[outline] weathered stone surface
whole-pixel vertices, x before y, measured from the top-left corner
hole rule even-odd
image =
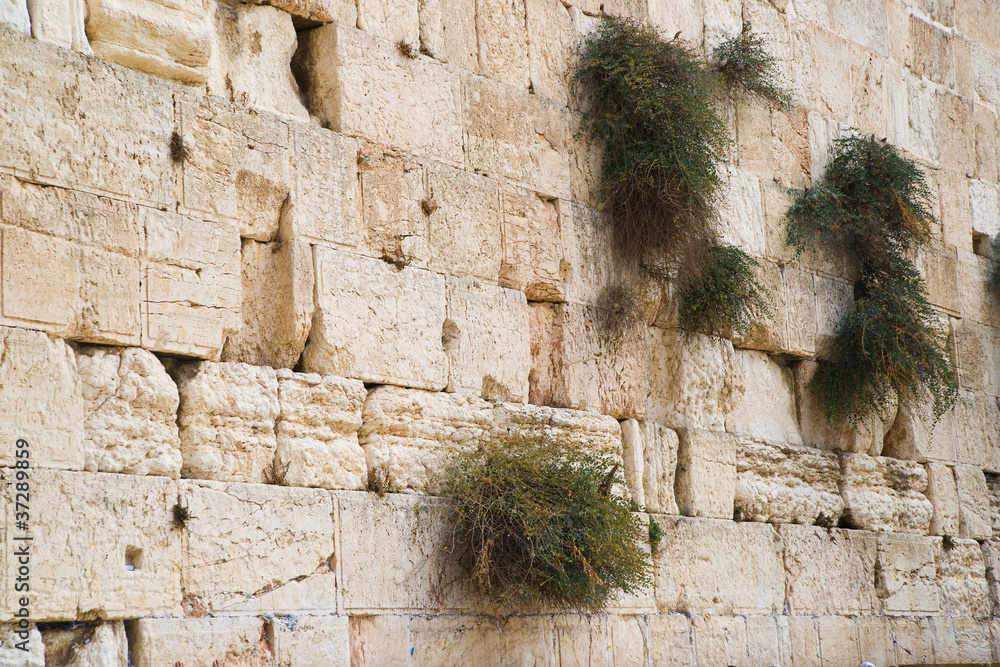
[[[877,537],[877,593],[882,602],[882,610],[888,615],[913,614],[937,614],[940,609],[939,589],[936,582],[935,553],[936,540],[919,536],[884,534]]]
[[[124,623],[119,620],[105,623],[62,626],[58,625],[45,628],[42,633],[47,664],[58,664],[67,667],[112,667],[129,664],[129,652]]]
[[[180,395],[178,418],[180,445],[183,456],[183,476],[188,478],[259,483],[273,481],[273,466],[276,443],[274,428],[279,412],[278,385],[274,369],[237,363],[198,362],[181,366],[175,373]]]
[[[582,445],[620,457],[622,444],[621,428],[617,420],[612,417],[594,412],[511,403],[502,403],[496,408],[495,431],[499,437],[520,435],[532,437],[543,436],[559,441]]]
[[[429,234],[427,216],[424,210],[432,208],[431,199],[427,196],[425,171],[421,162],[391,151],[386,151],[372,144],[363,144],[357,159],[361,190],[363,233],[363,251],[369,255],[394,264],[397,268],[403,266],[427,267]]]
[[[464,0],[418,0],[419,27],[420,47],[430,56],[440,61],[452,64],[464,70],[478,73],[478,37],[475,24],[476,18],[474,8]]]
[[[156,351],[218,359],[227,336],[239,330],[241,293],[240,264],[240,238],[236,229],[223,224],[205,222],[177,214],[148,209],[146,223],[146,299],[143,315],[142,347]]]
[[[945,549],[941,546],[936,546],[935,560],[937,568],[937,582],[940,588],[941,610],[942,615],[985,618],[990,615],[992,608],[983,555],[978,543],[973,540],[954,540],[954,546],[950,549]]]
[[[29,623],[26,628],[21,628],[13,624],[6,624],[0,625],[0,665],[7,667],[45,667],[45,661],[44,648],[41,635],[36,626]],[[25,651],[15,645],[26,641]]]
[[[930,527],[930,535],[959,535],[959,500],[955,477],[952,467],[940,462],[930,462],[925,465],[928,476],[928,486],[926,494],[933,507],[933,515]]]
[[[734,350],[729,340],[694,334],[686,343],[679,332],[650,328],[652,359],[650,378],[650,391],[647,403],[647,417],[673,428],[684,427],[724,430],[726,413],[730,410],[734,390],[728,371],[733,362]]]
[[[272,656],[265,638],[265,622],[258,618],[223,618],[147,618],[134,621],[129,624],[131,660],[136,667],[150,667],[180,663],[190,665],[210,665],[217,660],[226,665],[244,665],[248,667],[264,667],[270,665]]]
[[[275,614],[335,612],[337,607],[336,576],[333,570],[334,533],[332,500],[326,491],[287,488],[252,484],[228,484],[216,482],[185,482],[180,485],[180,503],[191,516],[184,524],[185,544],[181,575],[185,606],[189,614]]]
[[[703,661],[707,664],[728,665],[744,663],[748,658],[748,639],[745,619],[741,616],[715,616],[711,615],[701,616],[692,616],[692,628],[699,661]]]
[[[563,301],[565,294],[562,278],[562,249],[560,241],[560,201],[516,188],[507,188],[503,190],[502,247],[503,253],[499,273],[500,285],[523,291],[530,301]]]
[[[782,563],[782,541],[774,529],[765,524],[658,516],[657,519],[666,532],[660,547],[654,557],[654,579],[656,602],[661,612],[729,614],[773,613],[783,608],[785,575]]]
[[[457,664],[471,660],[485,667],[499,667],[504,664],[501,653],[500,630],[496,623],[487,618],[472,616],[459,617],[451,616],[413,616],[410,621],[411,653],[413,664],[440,665]]]
[[[570,83],[571,71],[575,62],[576,50],[580,36],[589,26],[578,9],[566,6],[556,0],[525,0],[530,80],[531,88],[539,95],[563,103],[571,102]]]
[[[446,283],[447,315],[443,330],[444,345],[449,361],[448,391],[469,394],[487,399],[523,402],[528,396],[528,380],[531,367],[531,352],[529,340],[530,310],[522,292],[481,283],[472,279],[448,276]]]
[[[991,472],[1000,472],[1000,461],[997,456],[1000,452],[1000,403],[994,396],[977,392],[961,392],[955,408],[956,441],[957,459],[959,463],[974,465]]]
[[[143,475],[161,475],[176,478],[180,476],[182,461],[177,427],[178,390],[161,363],[151,352],[136,348],[117,348],[83,347],[77,351],[77,366],[81,381],[84,406],[84,446],[86,453],[86,470],[93,472],[107,472]]]
[[[431,163],[427,165],[428,241],[430,248],[429,267],[443,273],[476,278],[492,283],[497,282],[503,261],[500,195],[497,182],[493,179],[437,163]]]
[[[651,513],[678,514],[678,508],[675,498],[674,485],[678,453],[678,438],[677,433],[652,421],[638,421],[630,419],[621,422],[623,445],[623,456],[626,479],[635,501]]]
[[[766,353],[750,350],[734,350],[732,364],[728,370],[731,375],[728,381],[731,387],[731,405],[725,416],[725,426],[727,431],[738,435],[793,444],[802,444],[796,412],[794,379],[791,369],[777,364]]]
[[[684,516],[697,516],[730,519],[734,517],[734,505],[737,482],[736,451],[736,438],[730,434],[682,427],[678,431],[679,441],[675,488],[677,505]]]
[[[723,182],[721,212],[721,231],[722,241],[729,245],[737,246],[754,256],[763,256],[765,252],[765,243],[764,220],[759,179],[754,175],[735,169],[725,169],[722,174]]]
[[[885,436],[882,453],[886,456],[910,460],[951,462],[956,460],[956,409],[948,410],[936,424],[933,415],[931,396],[925,393],[916,400],[906,402],[899,406],[895,420]]]
[[[270,622],[267,629],[268,643],[273,650],[276,663],[279,667],[351,667],[351,645],[349,629],[349,618],[345,616],[290,616],[283,618],[278,618]]]
[[[26,1],[20,0],[7,0],[0,8],[0,24],[9,29],[26,34],[30,34],[31,30],[31,23]]]
[[[13,466],[27,455],[18,453],[19,449],[28,449],[31,468],[46,468],[83,469],[86,461],[84,443],[84,404],[81,384],[77,371],[77,361],[72,349],[63,341],[37,332],[0,326],[0,421],[0,466]],[[19,439],[26,441],[26,446],[16,447]]]
[[[244,238],[241,253],[241,282],[242,302],[240,310],[242,325],[238,332],[228,338],[222,351],[221,360],[271,366],[277,368],[291,368],[297,363],[304,349],[311,325],[314,307],[314,279],[312,250],[306,243],[295,241],[261,243]]]
[[[962,388],[994,395],[1000,394],[1000,342],[1000,330],[965,318],[961,320],[954,320],[952,330],[957,351],[958,382]]]
[[[415,51],[419,45],[418,0],[389,0],[385,2],[377,2],[373,0],[359,0],[357,27],[371,35],[395,44],[401,42],[407,44]]]
[[[389,147],[438,158],[447,163],[458,165],[463,161],[461,108],[458,75],[426,57],[411,58],[402,54],[395,43],[380,40],[341,24],[331,24],[308,31],[301,39],[298,66],[303,73],[310,110],[334,130],[352,136],[358,136]]]
[[[767,443],[741,438],[736,445],[737,478],[734,503],[741,509],[743,520],[763,521],[774,523],[794,523],[810,525],[822,515],[835,524],[844,508],[839,492],[840,465],[836,455],[818,450],[788,445]]]
[[[1000,231],[1000,195],[996,184],[978,180],[969,180],[969,187],[972,227],[973,232],[988,235],[993,239]]]
[[[442,343],[446,313],[445,277],[427,271],[405,267],[398,270],[385,262],[329,248],[315,248],[317,308],[309,338],[302,360],[303,371],[357,378],[368,382],[385,383],[439,390],[447,385],[448,359]]]
[[[872,457],[862,454],[841,454],[842,473],[841,492],[845,502],[845,512],[854,526],[865,530],[927,534],[934,508],[923,494],[927,486],[927,473],[919,463],[883,457]]]
[[[480,74],[521,90],[526,90],[529,84],[529,59],[525,4],[524,0],[486,0],[477,3],[476,20],[476,29],[478,37]]]
[[[657,614],[648,616],[650,642],[649,643],[649,655],[654,665],[663,665],[667,667],[681,667],[695,663],[695,651],[691,629],[691,617],[680,614]]]
[[[787,574],[787,594],[789,609],[792,614],[871,614],[880,611],[873,582],[876,559],[876,542],[873,536],[863,532],[784,524],[776,528],[784,544],[784,567]]]
[[[277,481],[288,486],[298,486],[358,490],[364,489],[367,477],[365,454],[358,441],[358,432],[362,424],[362,410],[367,394],[362,382],[331,376],[297,373],[282,369],[277,372],[280,411],[275,428],[276,446],[274,466]]]
[[[148,615],[171,615],[180,614],[180,534],[171,528],[171,508],[178,501],[175,482],[164,478],[40,470],[32,470],[30,496],[31,575],[31,614],[33,618],[60,621],[133,618]],[[5,574],[0,589],[4,602],[0,607],[0,620],[8,622],[19,607],[14,601],[24,594],[15,591],[17,560],[12,557],[4,561]],[[25,534],[15,526],[15,503],[7,502],[3,527],[3,540],[10,554],[19,543],[14,539]],[[4,469],[2,482],[4,497],[14,499],[14,470]]]
[[[85,21],[87,13],[87,5],[85,0],[72,0],[65,2],[54,0],[33,0],[27,3],[27,8],[31,21],[31,33],[34,38],[52,43],[66,49],[71,49],[88,55],[92,54],[85,28]],[[19,3],[13,3],[14,8]]]
[[[989,539],[992,535],[992,521],[989,494],[985,477],[981,469],[974,466],[958,464],[954,469],[957,491],[960,526],[958,536],[962,538],[977,539]]]
[[[602,212],[582,205],[560,201],[560,222],[559,227],[563,257],[561,274],[566,298],[568,302],[592,305],[597,303],[604,289],[615,283],[617,274],[613,258],[607,251],[613,242],[611,226]]]

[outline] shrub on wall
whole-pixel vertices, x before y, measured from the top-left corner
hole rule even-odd
[[[614,485],[623,483],[618,474],[619,466],[607,455],[547,439],[522,437],[492,442],[475,451],[459,455],[447,471],[443,494],[452,500],[451,512],[455,549],[465,559],[473,581],[485,596],[506,608],[560,607],[599,611],[616,592],[631,593],[649,583],[649,563],[639,541],[648,538],[648,529],[630,510],[630,501],[610,493]]]
[[[831,349],[809,387],[819,395],[828,421],[835,426],[856,425],[885,408],[897,397],[902,402],[915,401],[923,387],[933,396],[935,418],[939,418],[958,398],[953,365],[946,347],[947,338],[937,314],[928,301],[926,287],[911,259],[930,238],[930,195],[919,167],[886,141],[870,136],[847,135],[834,143],[831,162],[820,182],[799,193],[789,211],[788,241],[798,252],[821,245],[832,248],[859,269],[852,309],[839,325]]]

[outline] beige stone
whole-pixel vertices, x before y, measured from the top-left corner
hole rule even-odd
[[[252,484],[231,484],[216,482],[185,482],[180,485],[180,502],[191,516],[184,524],[185,544],[181,572],[185,606],[190,614],[254,614],[329,613],[337,610],[336,576],[333,570],[334,536],[333,505],[329,494],[321,490],[296,489]]]
[[[954,536],[959,534],[959,498],[954,473],[952,467],[940,462],[931,462],[926,464],[928,479],[928,486],[926,494],[933,507],[933,515],[930,527],[930,535],[950,535]]]
[[[935,560],[937,568],[937,582],[940,588],[941,609],[942,615],[981,618],[989,617],[992,609],[982,550],[975,540],[956,539],[952,548],[947,550],[936,544]]]
[[[882,609],[887,615],[936,614],[940,611],[940,599],[935,567],[935,539],[918,536],[891,534],[882,534],[877,537],[878,545],[876,566],[878,595],[882,602]]]
[[[734,390],[729,371],[735,355],[731,341],[694,333],[686,341],[679,332],[650,328],[652,359],[650,378],[650,391],[647,403],[647,417],[672,428],[685,427],[724,430],[726,415],[731,407]]]
[[[354,26],[357,22],[357,3],[350,0],[277,0],[266,3],[290,13],[296,20],[297,27],[301,23],[308,26],[317,23],[338,22]],[[261,1],[257,4],[266,4]]]
[[[960,526],[957,537],[975,539],[989,539],[992,535],[992,521],[989,494],[985,477],[981,469],[973,466],[959,464],[955,466],[954,471],[957,491]]]
[[[467,616],[412,616],[410,624],[410,635],[412,643],[412,664],[437,665],[459,664],[470,660],[484,667],[499,667],[504,664],[502,659],[500,630],[495,621],[489,617]]]
[[[922,535],[927,534],[933,513],[933,506],[923,493],[927,486],[927,473],[919,463],[883,457],[872,457],[862,454],[850,453],[841,455],[841,467],[842,471],[841,492],[845,502],[845,512],[853,525],[864,530],[913,533]]]
[[[86,451],[86,469],[91,472],[108,472],[144,475],[161,475],[176,478],[180,476],[182,461],[176,420],[179,399],[177,387],[160,362],[151,352],[136,348],[115,348],[83,347],[77,351],[77,366],[81,381],[84,409],[84,447]]]
[[[458,75],[426,57],[411,58],[402,54],[396,44],[376,39],[358,30],[339,24],[331,24],[311,30],[303,36],[299,52],[299,66],[303,73],[310,110],[335,131],[351,136],[358,136],[388,147],[437,158],[449,164],[459,165],[463,162],[461,106]]]
[[[928,394],[925,393],[900,405],[895,420],[885,436],[884,441],[883,455],[907,460],[952,462],[956,460],[956,411],[952,409],[945,413],[935,422],[933,411],[932,399]]]
[[[755,175],[732,168],[723,170],[723,186],[721,195],[720,227],[721,239],[725,244],[739,247],[752,256],[762,257],[765,253],[764,219],[759,180]]]
[[[933,647],[931,629],[927,618],[919,618],[899,617],[895,618],[889,618],[887,623],[894,649],[894,658],[898,664],[928,664],[933,659]]]
[[[1000,61],[1000,56],[996,51],[981,44],[972,43],[971,59],[973,78],[975,82],[975,91],[981,99],[996,106],[1000,101],[1000,76],[997,72],[997,66]]]
[[[248,667],[264,667],[271,664],[271,652],[265,639],[265,622],[258,618],[146,618],[134,621],[130,625],[130,657],[136,667],[149,667],[172,664],[176,661],[190,665],[210,665],[216,660],[225,665],[244,665]]]
[[[817,335],[817,308],[813,274],[790,267],[786,265],[781,272],[781,296],[784,307],[786,330],[786,348],[790,353],[810,356],[814,355]]]
[[[948,93],[938,93],[937,98],[938,134],[940,142],[940,158],[943,165],[969,175],[975,175],[975,131],[971,101]]]
[[[612,253],[608,252],[613,242],[613,232],[608,220],[602,212],[576,203],[560,201],[559,206],[560,217],[559,224],[563,257],[560,270],[566,302],[594,305],[598,302],[603,291],[621,278]]]
[[[815,619],[815,624],[819,646],[819,652],[822,658],[822,664],[851,665],[859,662],[858,651],[857,625],[855,619],[836,616],[829,617],[819,617]]]
[[[771,665],[789,663],[790,645],[787,629],[787,619],[777,616],[748,615],[744,617],[746,622],[747,630],[747,650],[751,664]]]
[[[495,414],[495,432],[498,437],[522,436],[535,437],[543,436],[557,441],[576,444],[620,458],[622,445],[622,434],[620,424],[615,418],[595,412],[512,403],[503,403],[497,406]]]
[[[478,73],[478,48],[474,5],[465,0],[418,0],[420,46],[427,54],[436,59],[456,66],[467,71]]]
[[[698,660],[706,664],[721,665],[746,664],[748,657],[748,637],[745,619],[741,616],[720,616],[706,615],[692,617],[692,624],[694,640],[698,653]]]
[[[527,37],[531,88],[536,94],[563,103],[571,102],[571,78],[581,32],[589,26],[578,9],[566,6],[556,0],[526,0]]]
[[[930,303],[940,309],[953,314],[958,314],[960,307],[960,298],[958,280],[957,256],[954,248],[935,246],[927,246],[919,256],[917,266],[923,275],[927,288]]]
[[[991,511],[991,521],[993,528],[993,536],[1000,536],[1000,476],[993,474],[985,474]]]
[[[993,238],[1000,233],[1000,194],[998,194],[998,188],[995,184],[978,180],[969,180],[969,190],[971,210],[972,231],[981,234],[985,234]]]
[[[404,43],[416,50],[419,44],[418,0],[390,0],[386,2],[377,2],[373,0],[358,0],[358,10],[357,27],[371,35],[393,43]]]
[[[557,665],[556,639],[554,633],[553,617],[535,615],[531,616],[505,616],[500,621],[501,634],[500,638],[502,655],[508,664],[520,665],[522,664],[552,666]]]
[[[674,491],[674,485],[678,452],[678,436],[674,431],[651,421],[626,420],[621,423],[623,443],[623,456],[626,479],[635,500],[650,513],[678,514]]]
[[[661,612],[729,614],[767,614],[780,611],[784,604],[784,571],[782,563],[782,542],[775,530],[766,524],[657,516],[666,533],[654,558],[654,579],[656,602]]]
[[[30,557],[31,615],[40,620],[63,621],[134,618],[149,615],[179,615],[181,596],[179,568],[181,553],[180,534],[171,528],[171,509],[178,499],[174,481],[162,478],[34,469],[30,481]],[[0,605],[0,620],[9,621],[20,606],[14,603],[23,594],[15,591],[17,560],[12,557],[3,563],[6,569],[1,590],[5,604]],[[16,537],[25,535],[15,524],[15,503],[7,503],[2,538],[13,549]],[[4,497],[14,498],[15,475],[12,469],[3,470]]]
[[[278,385],[274,369],[238,363],[198,362],[181,366],[175,373],[180,397],[178,420],[180,443],[183,460],[182,475],[187,478],[260,483],[273,481],[273,465],[276,442],[274,428],[279,412]]]
[[[5,327],[0,327],[0,404],[0,442],[4,443],[0,455],[0,465],[13,467],[18,460],[28,459],[31,468],[83,469],[86,462],[84,442],[84,401],[82,395],[82,385],[77,372],[77,361],[72,349],[63,341],[39,332]],[[19,440],[28,443],[19,447]]]
[[[765,443],[742,438],[738,441],[736,453],[737,478],[734,504],[741,509],[744,520],[763,521],[774,523],[794,523],[810,525],[822,515],[834,523],[839,519],[843,506],[838,487],[840,468],[836,455],[811,448]]]
[[[291,616],[284,618],[277,618],[268,624],[268,643],[273,650],[276,663],[279,667],[350,667],[351,663],[349,620],[348,616]]]
[[[47,655],[52,656],[54,662],[70,667],[115,667],[128,664],[129,660],[128,642],[123,621],[113,621],[99,624],[85,624],[75,627],[50,626],[41,633]],[[59,658],[68,659],[65,663]]]
[[[562,249],[560,241],[560,204],[558,200],[540,196],[535,193],[507,187],[502,194],[503,207],[502,228],[502,259],[499,269],[500,285],[523,291],[530,301],[563,301],[565,294],[561,273],[562,259]]]
[[[475,278],[491,283],[497,282],[503,261],[502,247],[502,214],[498,183],[493,179],[438,163],[429,163],[427,167],[427,205],[430,210],[428,221],[429,267],[443,273]]]
[[[228,336],[239,329],[241,294],[240,263],[240,238],[237,230],[224,224],[208,223],[185,216],[149,209],[146,220],[146,299],[143,315],[142,347],[155,351],[217,359]]]
[[[933,632],[935,662],[941,664],[988,664],[993,658],[988,622],[966,618],[933,617],[928,619]]]
[[[427,215],[424,210],[433,207],[426,193],[424,168],[420,162],[399,155],[393,152],[385,152],[376,146],[365,144],[357,157],[361,189],[364,252],[396,266],[417,266],[426,268],[429,251],[428,246],[429,236]]]
[[[31,21],[26,1],[13,0],[4,3],[0,10],[0,24],[4,25],[8,29],[23,33],[27,35],[31,33]]]
[[[856,620],[858,628],[858,648],[861,659],[877,664],[891,664],[894,659],[895,647],[893,643],[893,636],[888,627],[889,619],[885,617],[858,617]]]
[[[362,410],[367,394],[362,382],[331,376],[297,373],[283,369],[277,372],[280,411],[275,428],[276,444],[274,466],[277,480],[283,485],[356,490],[364,489],[367,477],[365,454],[358,441],[358,432],[362,424]]]
[[[730,368],[731,406],[725,417],[726,430],[737,435],[793,444],[802,444],[796,412],[794,378],[790,368],[776,364],[766,353],[750,350],[735,350]]]
[[[873,536],[864,532],[784,524],[776,528],[784,544],[784,567],[787,574],[788,606],[791,614],[847,615],[878,613],[879,604],[874,583],[874,573],[876,561],[876,542]]]
[[[88,55],[92,55],[85,28],[87,6],[85,0],[72,0],[68,2],[53,0],[33,0],[27,3],[27,8],[31,21],[31,33],[34,38],[50,42],[66,49],[71,49]]]
[[[997,120],[995,114],[987,108],[977,104],[974,109],[975,137],[976,173],[980,179],[995,183],[998,175],[998,150],[997,135]]]
[[[1000,451],[1000,404],[994,396],[977,392],[961,392],[955,408],[957,462],[973,465],[992,472],[1000,472],[1000,461],[997,456]]]
[[[402,614],[382,613],[373,615],[355,615],[350,617],[351,660],[354,667],[362,667],[386,664],[409,664],[409,651],[413,647],[409,639],[410,614]]]
[[[427,271],[406,267],[398,269],[382,261],[328,248],[316,247],[315,253],[317,306],[309,339],[301,362],[303,371],[352,377],[368,382],[395,384],[435,390],[443,389],[447,385],[448,359],[442,341],[446,316],[445,277]]]
[[[675,489],[677,505],[683,515],[729,519],[733,518],[737,478],[736,453],[736,438],[728,434],[682,427],[678,432],[679,440]]]
[[[41,635],[37,628],[34,624],[29,624],[26,630],[11,624],[0,625],[0,663],[6,667],[45,667],[45,661],[44,648]],[[14,645],[26,641],[25,650]]]
[[[487,399],[523,402],[528,396],[528,380],[531,367],[531,354],[529,338],[530,311],[524,294],[518,291],[481,283],[471,279],[448,276],[446,283],[447,315],[442,334],[449,361],[448,391],[475,395]]]
[[[653,664],[668,667],[683,667],[695,663],[695,650],[691,629],[691,617],[680,614],[656,614],[648,617],[650,639],[649,646],[649,654]]]
[[[815,30],[814,35],[814,49],[817,66],[822,71],[816,75],[814,84],[818,100],[823,105],[819,108],[830,116],[837,121],[846,123],[849,119],[851,100],[850,77],[850,52],[849,43],[844,39],[826,30]],[[823,171],[813,169],[812,173],[814,182]],[[811,135],[810,144],[814,157],[816,152]],[[813,123],[813,114],[810,113],[810,127]]]
[[[476,30],[478,37],[479,73],[485,76],[520,90],[526,90],[530,83],[528,41],[525,0],[478,0],[476,10]]]
[[[860,48],[852,44],[850,48],[852,105],[850,124],[864,132],[869,132],[881,136],[885,134],[888,122],[887,103],[888,97],[888,63],[886,59],[866,49]]]

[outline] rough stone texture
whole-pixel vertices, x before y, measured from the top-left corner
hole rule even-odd
[[[108,0],[87,0],[87,35],[94,53],[99,58],[187,85],[197,85],[205,82],[208,62],[212,51],[214,39],[203,3],[187,0],[167,3],[153,0],[137,3]]]
[[[673,428],[684,427],[723,430],[734,391],[728,372],[734,356],[732,345],[728,340],[695,334],[685,343],[678,332],[650,328],[652,359],[650,378],[650,391],[647,403],[647,417]]]
[[[85,21],[87,13],[87,5],[85,0],[72,0],[65,2],[54,0],[33,0],[27,3],[27,8],[31,21],[31,34],[36,39],[47,41],[66,49],[70,49],[89,55],[93,53],[90,47],[85,28]]]
[[[884,534],[877,537],[877,556],[876,567],[878,596],[882,601],[883,612],[890,615],[913,614],[937,614],[940,610],[940,596],[936,580],[935,555],[936,540],[919,536],[892,534]]]
[[[678,514],[678,508],[675,498],[674,485],[678,452],[678,437],[676,432],[651,421],[638,421],[632,419],[621,422],[625,476],[634,500],[648,512],[670,514]]]
[[[345,616],[290,616],[276,619],[268,624],[268,642],[274,653],[276,664],[280,667],[351,667],[351,646],[349,634],[349,618]]]
[[[927,486],[927,473],[920,464],[884,457],[872,457],[862,454],[841,454],[841,491],[845,504],[845,512],[849,515],[852,525],[865,530],[914,533],[924,535],[929,531],[933,510],[931,503],[923,494]]]
[[[18,457],[17,439],[27,441],[32,467],[45,468],[83,469],[86,462],[84,442],[84,404],[81,384],[77,371],[77,361],[72,349],[63,341],[38,332],[0,326],[0,421],[0,466],[14,466]]]
[[[296,373],[284,369],[277,372],[280,411],[275,428],[276,446],[274,465],[277,481],[288,486],[298,486],[358,490],[364,489],[367,477],[365,454],[358,441],[358,432],[362,424],[362,410],[367,394],[362,382],[331,376]]]
[[[596,304],[605,288],[615,282],[617,275],[613,260],[605,251],[613,241],[611,228],[602,212],[577,204],[564,206],[560,203],[560,230],[563,254],[562,271],[566,300],[573,303]]]
[[[83,347],[77,351],[77,366],[81,382],[84,407],[84,446],[86,453],[86,471],[160,475],[176,478],[180,476],[182,462],[177,427],[178,390],[161,363],[152,353],[138,348],[117,348]]]
[[[185,607],[189,615],[327,613],[337,610],[336,576],[333,570],[334,539],[333,504],[326,491],[212,482],[187,482],[180,485],[180,503],[191,515],[184,525],[185,545],[181,573]]]
[[[502,193],[503,210],[502,227],[503,255],[499,275],[501,285],[523,291],[530,301],[563,301],[565,294],[562,278],[562,248],[560,242],[560,206],[558,200],[511,188]]]
[[[952,467],[942,463],[932,462],[925,465],[928,476],[928,486],[926,494],[933,507],[933,515],[930,527],[930,535],[959,535],[959,499],[954,472]]]
[[[478,48],[475,21],[475,11],[463,0],[418,0],[420,46],[430,56],[442,62],[449,63],[468,71],[478,72]]]
[[[402,42],[409,45],[415,50],[418,46],[419,34],[418,11],[418,0],[359,0],[358,5],[358,14],[357,27],[369,34],[394,43]]]
[[[302,360],[304,371],[353,377],[366,381],[440,390],[447,386],[448,360],[442,341],[446,316],[445,278],[440,275],[409,267],[398,270],[385,262],[328,248],[317,248],[315,252],[317,307],[309,339]]]
[[[836,455],[810,448],[760,442],[741,438],[737,444],[736,453],[737,478],[734,503],[741,509],[743,519],[776,523],[812,524],[822,515],[835,524],[840,517],[844,504],[839,492],[840,465]]]
[[[684,516],[694,516],[732,519],[734,515],[734,503],[737,483],[736,448],[736,438],[728,434],[689,428],[678,429],[679,440],[675,488],[677,505]]]
[[[935,561],[937,568],[937,583],[940,588],[941,610],[942,615],[985,618],[990,615],[992,608],[983,555],[978,543],[973,540],[955,540],[954,546],[946,551],[942,546],[936,546]]]
[[[910,460],[951,462],[956,460],[956,409],[949,410],[935,425],[931,397],[925,393],[915,401],[904,402],[898,409],[895,420],[885,436],[882,453],[887,456]]]
[[[793,444],[802,444],[796,413],[794,380],[792,371],[774,362],[765,353],[749,350],[734,350],[729,382],[731,387],[731,408],[726,412],[725,423],[726,431],[739,435]]]
[[[10,29],[26,34],[30,34],[31,30],[31,23],[27,3],[21,0],[6,0],[0,8],[0,24]]]
[[[976,233],[989,235],[993,239],[1000,231],[1000,195],[996,184],[977,180],[970,180],[969,184],[972,230]]]
[[[85,624],[75,627],[49,626],[42,631],[46,660],[50,664],[56,664],[68,667],[115,667],[128,664],[129,658],[128,644],[124,624],[121,620],[97,624]]]
[[[619,423],[612,417],[594,412],[532,405],[524,405],[513,403],[503,403],[496,408],[495,432],[499,436],[543,436],[559,441],[579,444],[620,457],[622,445],[622,435]]]
[[[217,660],[224,666],[264,667],[271,664],[271,652],[264,638],[265,622],[258,618],[223,618],[147,618],[134,621],[129,624],[131,660],[135,667],[152,667],[160,665],[172,665],[175,661],[190,665],[210,665]]]
[[[41,634],[34,624],[29,624],[27,629],[23,629],[11,624],[0,625],[0,665],[7,667],[45,667],[45,657]],[[27,641],[27,651],[23,651],[14,644],[23,642]]]
[[[876,559],[876,542],[873,536],[864,532],[785,524],[778,527],[777,531],[784,544],[784,567],[787,574],[787,597],[790,614],[877,614],[879,607],[873,582]],[[839,582],[835,587],[830,582]]]
[[[475,395],[485,399],[521,402],[528,398],[528,380],[531,367],[531,353],[529,341],[530,310],[522,292],[486,284],[470,279],[449,276],[446,281],[447,317],[444,324],[442,336],[449,363],[448,391]]]
[[[262,483],[273,481],[273,466],[276,443],[274,428],[279,412],[278,385],[274,369],[237,363],[198,362],[181,366],[175,373],[180,397],[178,420],[180,443],[183,460],[182,475],[187,478]]]
[[[277,368],[291,368],[297,363],[304,349],[311,325],[314,307],[314,278],[312,250],[307,244],[295,241],[261,243],[244,238],[241,253],[241,280],[242,302],[240,310],[242,324],[238,332],[228,338],[222,351],[221,360],[271,366]]]
[[[57,621],[135,618],[140,615],[179,615],[181,594],[179,568],[181,549],[180,534],[171,528],[171,509],[178,499],[174,481],[165,478],[39,470],[32,471],[30,496],[31,614],[34,618]],[[0,607],[0,621],[9,621],[19,606],[14,603],[22,594],[15,591],[17,560],[9,557],[2,562],[5,570],[0,590],[4,602]],[[14,540],[25,533],[15,526],[15,503],[7,502],[2,537],[10,554],[20,543]],[[3,496],[13,499],[15,478],[12,468],[2,470]]]
[[[981,469],[972,466],[959,464],[955,466],[954,471],[957,490],[959,517],[959,526],[958,537],[973,539],[987,539],[992,537],[992,521],[989,494],[985,477]]]

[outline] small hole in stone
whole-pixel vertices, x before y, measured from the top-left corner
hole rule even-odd
[[[143,550],[140,548],[132,546],[127,546],[125,554],[126,569],[130,571],[141,569],[143,557]]]
[[[992,240],[988,234],[973,232],[972,237],[973,252],[977,255],[988,258],[993,258],[993,253]]]

